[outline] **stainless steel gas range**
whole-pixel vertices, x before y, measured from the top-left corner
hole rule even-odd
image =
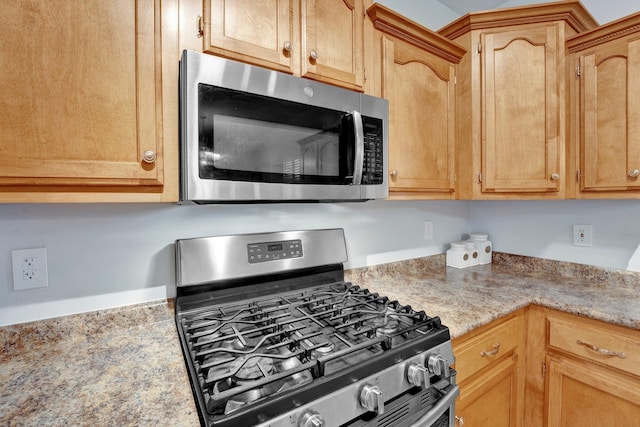
[[[343,229],[328,229],[210,237],[176,240],[177,299],[176,304],[176,323],[202,425],[213,426],[419,426],[454,426],[454,403],[459,391],[451,365],[454,361],[449,331],[437,318],[344,281],[343,263],[348,259]]]

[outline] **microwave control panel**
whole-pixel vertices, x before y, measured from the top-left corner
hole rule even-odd
[[[248,260],[249,264],[294,258],[299,258],[303,256],[302,243],[300,239],[295,239],[292,240],[247,244],[247,250]]]
[[[364,133],[364,160],[363,167],[362,184],[383,184],[384,165],[383,158],[384,154],[383,149],[383,137],[382,120],[369,117],[363,117]]]

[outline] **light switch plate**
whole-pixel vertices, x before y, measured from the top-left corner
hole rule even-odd
[[[48,286],[47,258],[46,253],[46,248],[35,248],[37,249],[16,250],[12,251],[13,280],[14,290],[21,290],[44,287]]]

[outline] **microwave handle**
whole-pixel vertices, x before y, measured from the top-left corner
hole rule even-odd
[[[360,185],[362,182],[364,155],[364,138],[363,123],[361,113],[357,111],[353,111],[354,132],[355,144],[354,166],[353,175],[353,185]]]

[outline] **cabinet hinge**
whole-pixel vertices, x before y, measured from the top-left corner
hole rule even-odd
[[[457,77],[458,76],[454,75],[453,80],[454,85],[457,85]]]
[[[576,69],[575,72],[576,78],[580,78],[581,74],[581,68],[579,64],[577,67],[576,65]]]
[[[367,70],[365,67],[363,70],[363,76],[365,82],[367,79]]]
[[[482,183],[482,173],[480,172],[479,171],[477,176],[478,178],[478,183]]]
[[[482,52],[482,47],[481,43],[478,42],[476,46],[476,53],[478,54]]]
[[[580,183],[581,179],[581,170],[579,169],[577,169],[576,174],[576,182],[579,183]]]
[[[542,371],[541,369],[543,378],[546,378],[547,367],[545,362],[542,362]]]

